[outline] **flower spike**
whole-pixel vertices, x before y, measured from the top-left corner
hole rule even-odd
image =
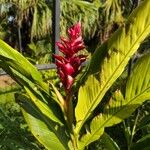
[[[70,92],[71,89],[74,82],[75,78],[79,72],[81,67],[80,67],[83,61],[84,62],[86,60],[86,56],[84,55],[78,55],[77,53],[81,50],[85,48],[85,46],[82,38],[81,27],[81,23],[80,23],[75,24],[75,25],[68,29],[68,38],[65,38],[61,37],[61,41],[56,43],[59,49],[59,51],[63,53],[63,56],[55,55],[53,55],[56,61],[56,64],[59,76],[64,87],[66,92]]]

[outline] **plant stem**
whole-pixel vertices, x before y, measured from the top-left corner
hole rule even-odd
[[[139,115],[139,110],[137,110],[137,114],[134,122],[134,126],[133,126],[130,139],[128,147],[128,150],[130,150],[132,143],[135,132],[136,128]]]
[[[66,117],[67,121],[66,119],[68,127],[71,133],[73,133],[72,127],[73,125],[73,110],[72,97],[72,93],[68,93],[66,97],[66,99],[64,103],[64,108],[65,106],[64,110],[65,108],[65,112],[67,119]]]
[[[78,150],[77,145],[77,140],[75,139],[77,139],[75,134],[73,130],[73,122],[74,114],[73,109],[72,96],[73,98],[72,94],[73,96],[72,92],[68,92],[67,97],[66,95],[65,106],[64,104],[65,108],[66,119],[68,127],[71,137],[72,145],[74,150]]]
[[[73,148],[73,150],[78,150],[77,143],[77,137],[75,133],[74,132],[73,128],[74,114],[74,110],[72,101],[73,95],[74,94],[70,91],[68,91],[66,95],[66,98],[64,102],[64,107],[66,119],[67,124],[70,134],[72,144]]]
[[[77,143],[75,134],[73,134],[71,138],[72,138],[72,143],[74,150],[78,150],[77,145]]]

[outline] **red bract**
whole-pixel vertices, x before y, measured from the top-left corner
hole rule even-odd
[[[68,38],[62,38],[61,36],[61,41],[56,43],[59,49],[59,51],[63,53],[63,56],[55,55],[54,56],[55,60],[56,58],[56,64],[58,72],[59,75],[63,85],[67,93],[68,92],[71,90],[74,80],[77,74],[79,73],[81,64],[86,60],[86,56],[84,55],[78,55],[77,53],[81,50],[85,48],[84,43],[82,38],[81,29],[81,24],[79,23],[75,24],[75,25],[68,29]]]

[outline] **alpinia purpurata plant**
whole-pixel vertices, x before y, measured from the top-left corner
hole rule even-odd
[[[121,90],[117,89],[112,95],[110,99],[106,99],[105,96],[114,83],[124,70],[130,58],[137,50],[141,43],[150,33],[150,0],[144,0],[139,7],[135,9],[126,22],[113,34],[111,38],[102,45],[97,47],[97,49],[91,57],[85,71],[75,85],[73,84],[76,76],[80,70],[81,63],[85,60],[85,56],[79,55],[77,52],[81,50],[84,46],[80,30],[80,24],[78,23],[68,30],[68,39],[61,38],[61,42],[58,43],[59,49],[63,54],[63,56],[59,56],[55,55],[58,72],[67,95],[63,97],[57,88],[52,82],[48,83],[44,82],[40,73],[28,60],[0,39],[0,66],[15,80],[25,89],[25,92],[21,94],[16,94],[16,101],[20,104],[25,119],[30,129],[33,134],[45,148],[52,150],[56,149],[63,150],[83,150],[88,148],[89,144],[97,140],[101,137],[106,136],[104,129],[119,123],[131,115],[134,110],[142,104],[145,100],[150,99],[150,54],[147,54],[140,58],[134,66],[131,74],[127,79],[126,88]],[[78,98],[74,100],[76,101],[76,105],[72,105],[74,96],[73,86],[79,86],[74,89],[78,89]],[[101,108],[96,114],[93,112],[99,108]],[[105,99],[108,103],[102,103]]]

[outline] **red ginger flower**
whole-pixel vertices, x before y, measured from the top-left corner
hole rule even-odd
[[[78,55],[77,53],[81,50],[85,48],[84,43],[82,38],[81,29],[81,24],[79,23],[75,24],[75,25],[68,29],[68,38],[69,39],[61,38],[61,42],[58,42],[56,43],[59,49],[59,51],[63,53],[64,55],[65,56],[54,55],[54,56],[56,60],[56,64],[58,72],[59,75],[62,83],[66,91],[70,91],[74,82],[74,80],[78,73],[79,73],[81,64],[86,60],[86,56],[84,55]]]

